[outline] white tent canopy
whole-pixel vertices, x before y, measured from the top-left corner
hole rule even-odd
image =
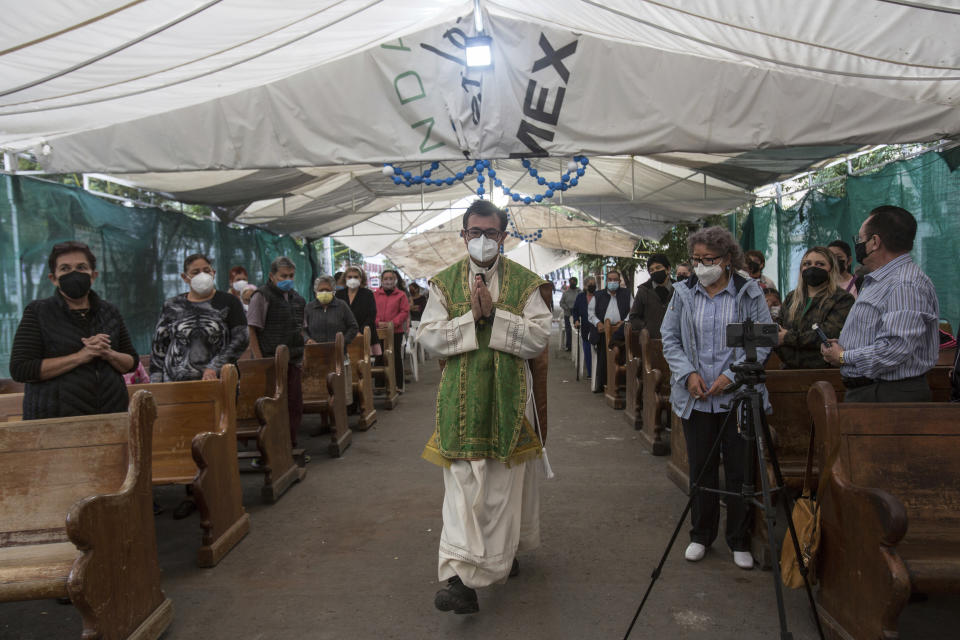
[[[960,133],[960,66],[955,45],[960,11],[932,4],[853,0],[632,1],[628,0],[484,0],[484,30],[494,39],[492,71],[466,71],[461,63],[463,38],[473,33],[472,2],[461,0],[369,0],[268,2],[249,0],[169,0],[160,4],[96,0],[58,4],[58,11],[37,11],[37,6],[6,0],[0,36],[3,71],[0,92],[0,146],[10,149],[34,148],[45,139],[44,164],[52,171],[132,172],[303,167],[405,160],[507,157],[511,154],[598,155],[739,151],[758,148],[929,140]]]
[[[0,0],[0,150],[33,152],[49,172],[102,172],[183,201],[217,205],[224,219],[262,225],[278,232],[317,236],[348,228],[388,211],[406,213],[386,230],[390,237],[468,193],[464,185],[417,190],[395,185],[370,164],[401,162],[410,170],[434,160],[444,161],[443,176],[462,169],[465,157],[492,159],[506,182],[523,177],[516,157],[537,157],[542,175],[553,174],[574,154],[587,154],[593,162],[581,186],[565,193],[561,204],[577,208],[603,224],[637,235],[658,236],[669,224],[727,210],[751,197],[741,188],[757,186],[865,144],[929,140],[960,135],[960,9],[945,3],[874,0],[648,0],[481,0],[484,32],[493,38],[493,69],[466,69],[462,61],[464,38],[476,34],[471,0],[170,0],[150,3],[121,0],[79,0],[42,11],[28,3]],[[516,187],[531,194],[538,191],[525,177]],[[357,235],[372,237],[369,225]]]

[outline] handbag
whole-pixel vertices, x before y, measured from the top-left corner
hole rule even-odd
[[[797,535],[803,563],[809,571],[807,575],[810,585],[816,584],[815,562],[820,540],[820,505],[812,496],[811,482],[815,429],[811,425],[806,468],[801,494],[795,502],[792,513],[793,524]],[[804,581],[792,536],[788,526],[781,549],[780,560],[781,579],[785,587],[796,589],[804,586]]]

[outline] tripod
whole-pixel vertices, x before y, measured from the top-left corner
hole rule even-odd
[[[779,504],[783,505],[808,599],[816,624],[820,640],[824,637],[808,577],[808,570],[804,562],[792,517],[793,500],[784,489],[784,481],[775,451],[768,445],[771,441],[770,429],[763,411],[762,393],[755,386],[764,382],[766,377],[762,364],[757,362],[755,346],[746,344],[747,359],[744,363],[732,366],[736,379],[730,390],[738,390],[702,470],[692,484],[688,500],[658,565],[652,573],[650,582],[624,637],[627,640],[662,570],[671,549],[691,509],[694,498],[701,491],[740,498],[764,510],[779,619],[781,640],[792,640],[793,636],[787,626],[780,567],[774,532],[777,508],[773,505],[772,495],[775,491],[780,493]],[[746,455],[742,488],[739,493],[702,487],[700,483],[712,462],[719,459],[721,442],[734,415],[741,416],[740,429],[741,436],[755,452],[755,456]],[[769,458],[777,485],[771,488],[764,464]],[[757,468],[760,476],[760,492],[756,491]]]

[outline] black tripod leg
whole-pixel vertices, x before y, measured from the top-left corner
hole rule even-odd
[[[755,435],[756,449],[757,474],[760,479],[764,516],[767,524],[768,544],[770,549],[772,570],[780,625],[780,635],[782,640],[791,640],[794,636],[788,631],[779,562],[776,555],[775,524],[776,513],[772,501],[768,475],[765,466],[766,434],[763,429],[762,397],[759,392],[754,391],[756,396],[751,403],[751,411],[750,418]],[[746,464],[750,465],[754,462],[748,456]]]
[[[711,461],[715,459],[719,462],[720,447],[724,434],[735,411],[731,410],[722,424],[713,446],[706,459],[706,463],[691,486],[688,500],[661,558],[658,565],[652,573],[651,580],[643,597],[624,636],[624,640],[628,638],[649,596],[656,581],[660,575],[674,543],[692,507],[692,503],[695,497],[700,490],[700,484],[706,471],[710,466]]]
[[[825,640],[820,619],[808,577],[809,570],[805,562],[799,543],[792,516],[793,507],[795,502],[785,489],[781,491],[780,502],[783,505],[791,540],[794,547],[796,557],[800,565],[800,571],[804,581],[804,585],[808,600],[816,625],[819,638]],[[768,453],[775,480],[780,487],[785,487],[784,480],[777,456],[773,448],[769,446]],[[766,442],[772,442],[770,429],[765,415],[761,414],[761,429]],[[779,569],[779,556],[772,558],[772,563]],[[771,543],[771,552],[776,551]]]

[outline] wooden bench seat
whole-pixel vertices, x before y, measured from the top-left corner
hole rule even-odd
[[[68,597],[83,617],[83,638],[158,638],[172,620],[172,606],[161,589],[150,485],[151,429],[156,413],[154,402],[147,392],[135,394],[128,413],[39,420],[2,422],[0,431],[0,602]]]
[[[613,328],[610,320],[604,320],[604,327],[605,343],[607,350],[605,362],[606,370],[606,381],[604,389],[604,398],[608,405],[615,409],[623,409],[625,405],[626,377],[626,349],[620,345],[611,346],[613,338]]]
[[[335,342],[305,345],[302,379],[304,413],[323,413],[330,424],[330,443],[328,447],[329,454],[334,457],[340,457],[350,445],[352,438],[352,432],[348,424],[346,408],[348,391],[352,391],[349,373],[346,369],[344,351],[344,339],[342,333],[337,332]]]
[[[642,429],[643,419],[642,409],[643,403],[642,397],[643,379],[642,349],[640,343],[640,332],[633,330],[630,324],[626,322],[625,327],[625,404],[624,413],[628,422],[634,429],[638,430]]]
[[[194,499],[200,514],[202,532],[202,545],[198,551],[197,562],[200,567],[214,567],[249,531],[250,519],[242,504],[242,492],[237,461],[236,406],[238,383],[237,367],[230,364],[222,366],[220,380],[156,383],[127,386],[131,396],[139,390],[151,391],[156,402],[158,414],[153,433],[153,485],[179,484],[192,486]]]
[[[348,395],[348,401],[356,406],[359,413],[356,429],[360,431],[366,431],[376,422],[377,414],[374,405],[371,348],[371,335],[369,327],[364,327],[363,332],[357,335],[348,346],[348,354],[350,361],[352,394]]]
[[[640,350],[642,354],[643,384],[643,403],[641,437],[641,442],[656,456],[669,455],[672,443],[666,436],[667,427],[670,423],[671,408],[670,403],[670,369],[663,355],[662,340],[652,339],[648,331],[644,328],[640,334]]]
[[[290,437],[287,378],[289,351],[285,345],[279,345],[273,358],[242,360],[238,362],[239,377],[239,391],[237,405],[237,439],[243,441],[254,439],[257,444],[264,480],[261,495],[268,502],[275,502],[293,484],[300,481],[306,474],[306,469],[295,461]],[[242,459],[247,452],[242,452],[237,456]]]
[[[808,405],[816,426],[822,470],[818,492],[822,520],[817,572],[820,582],[819,607],[826,631],[831,638],[898,638],[898,618],[912,593],[960,593],[960,442],[960,403],[840,403],[828,382],[816,382],[809,392]]]
[[[384,399],[385,406],[389,411],[396,407],[399,401],[399,393],[396,378],[394,359],[402,355],[394,353],[393,322],[387,322],[384,327],[378,327],[377,332],[382,344],[382,363],[371,367],[374,384],[374,394]]]

